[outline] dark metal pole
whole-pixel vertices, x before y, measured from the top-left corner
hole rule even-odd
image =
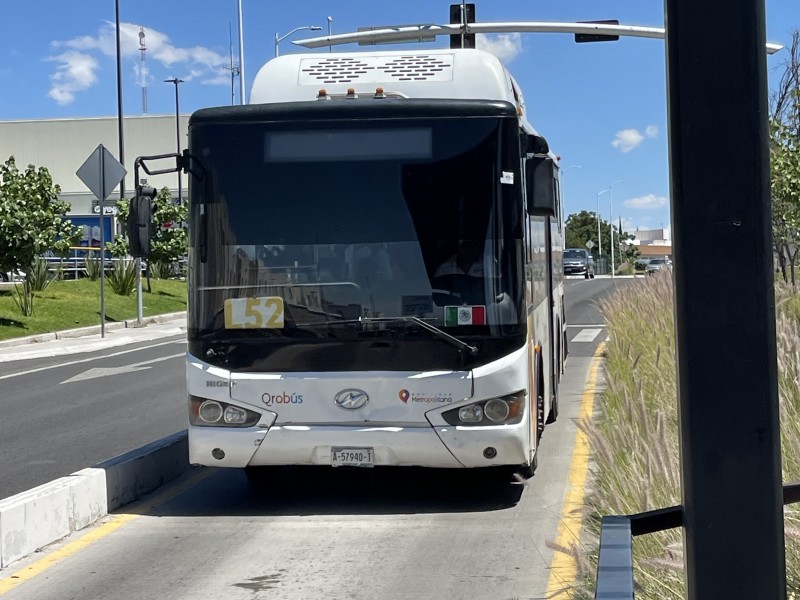
[[[724,6],[690,0],[666,0],[666,30],[671,206],[674,247],[675,309],[684,532],[687,598],[691,600],[768,598],[776,600],[786,599],[776,354],[769,191],[768,115],[766,72],[764,0],[730,0]]]
[[[124,153],[124,139],[122,81],[121,50],[120,21],[120,13],[119,0],[115,0],[116,63],[117,93],[118,127],[119,161],[124,167],[125,162]],[[105,318],[104,307],[105,268],[104,211],[104,199],[99,199],[100,210],[101,248],[100,253],[101,275],[101,337],[104,337],[104,322]],[[141,324],[142,316],[142,300],[140,274],[140,260],[136,259],[137,275],[137,323]],[[119,185],[119,199],[123,200],[125,196],[125,176],[123,176]]]
[[[119,162],[124,166],[125,162],[124,157],[123,104],[122,89],[122,82],[120,26],[120,19],[119,0],[115,0],[116,47],[117,93],[119,158]],[[124,176],[119,185],[120,193],[119,198],[124,200],[125,194],[125,179]]]

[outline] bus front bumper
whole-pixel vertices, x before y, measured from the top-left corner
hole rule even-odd
[[[283,425],[268,428],[235,429],[206,427],[189,427],[190,464],[223,467],[239,467],[277,465],[331,465],[333,448],[370,449],[374,466],[420,466],[434,468],[465,468],[528,464],[530,460],[526,448],[525,428],[522,424],[500,427],[442,427]]]

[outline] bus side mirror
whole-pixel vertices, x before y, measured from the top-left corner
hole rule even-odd
[[[546,139],[542,136],[534,134],[525,134],[525,154],[545,155],[549,153],[549,145]]]
[[[554,160],[546,156],[529,156],[525,162],[526,174],[526,207],[529,215],[556,217],[556,200],[557,188],[556,184],[557,170]]]
[[[132,257],[145,258],[149,257],[151,250],[151,242],[154,232],[152,220],[153,214],[153,201],[157,193],[154,187],[137,186],[135,196],[131,199],[127,225],[129,245],[129,251]]]

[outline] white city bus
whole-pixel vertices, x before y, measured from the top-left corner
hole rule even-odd
[[[566,353],[563,307],[562,224],[557,161],[527,120],[523,98],[513,78],[493,55],[473,48],[416,52],[294,54],[276,58],[263,66],[255,79],[249,105],[203,109],[190,116],[188,149],[182,161],[190,176],[188,353],[187,368],[190,461],[194,464],[242,468],[270,465],[419,466],[442,468],[510,467],[530,476],[536,465],[537,444],[545,423],[557,416],[557,386]]]

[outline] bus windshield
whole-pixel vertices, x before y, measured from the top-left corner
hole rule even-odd
[[[366,331],[395,331],[395,337],[417,336],[443,345],[423,327],[408,328],[409,317],[419,318],[458,337],[519,336],[524,327],[521,265],[523,258],[522,210],[516,132],[510,119],[483,117],[471,118],[265,123],[234,125],[201,124],[192,133],[192,154],[200,158],[208,178],[204,186],[193,186],[191,196],[192,224],[205,223],[190,229],[192,294],[189,315],[189,337],[198,340],[250,338],[255,334],[276,344],[307,344],[310,339],[361,339]],[[196,247],[204,244],[204,261]]]

